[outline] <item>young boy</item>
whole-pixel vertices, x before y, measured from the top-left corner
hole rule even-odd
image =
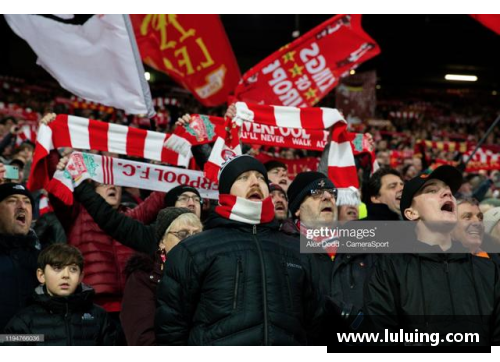
[[[500,279],[497,267],[491,260],[475,256],[470,253],[457,253],[453,248],[452,233],[458,221],[456,200],[454,196],[462,183],[462,176],[458,169],[445,165],[437,168],[431,174],[417,176],[405,184],[400,202],[401,214],[405,220],[415,222],[415,235],[402,235],[409,248],[407,254],[386,254],[379,257],[377,264],[365,287],[365,311],[377,331],[385,336],[377,342],[389,345],[394,344],[417,345],[478,345],[487,346],[500,344]],[[476,333],[468,341],[459,333]]]
[[[81,252],[73,246],[65,244],[54,244],[41,251],[38,260],[37,278],[41,285],[36,288],[33,297],[33,304],[21,311],[12,318],[6,327],[4,333],[11,335],[39,334],[44,336],[44,341],[33,340],[33,337],[13,337],[6,342],[13,345],[114,345],[115,333],[104,309],[92,303],[94,292],[92,288],[81,283],[83,276],[83,267],[84,261]]]

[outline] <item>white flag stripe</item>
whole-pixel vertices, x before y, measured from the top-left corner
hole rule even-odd
[[[161,160],[163,145],[165,141],[165,134],[160,133],[156,132],[147,131],[147,135],[145,140],[144,151],[144,157],[148,159],[157,160]]]
[[[71,143],[73,148],[85,150],[90,150],[89,130],[89,119],[78,117],[72,116],[68,116],[68,126]]]
[[[300,108],[293,107],[279,106],[273,106],[274,110],[274,114],[276,121],[276,125],[280,127],[297,128],[302,128],[300,113]]]
[[[17,35],[26,40],[38,57],[37,62],[55,78],[63,88],[76,95],[90,101],[122,109],[131,114],[148,114],[148,111],[155,112],[146,105],[144,93],[141,81],[145,77],[139,72],[124,16],[120,14],[93,15],[85,23],[80,25],[68,24],[39,15],[5,15],[8,24]]]
[[[331,144],[331,149],[329,153],[329,160],[328,164],[333,165],[337,167],[344,167],[355,166],[355,163],[351,145],[350,142],[339,143],[332,141]]]
[[[108,152],[112,152],[125,155],[127,152],[127,139],[128,127],[114,124],[110,123],[108,131]]]

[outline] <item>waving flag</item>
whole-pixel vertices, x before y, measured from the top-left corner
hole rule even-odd
[[[143,61],[150,66],[168,75],[187,89],[205,106],[216,106],[226,102],[229,93],[233,91],[240,78],[240,72],[230,44],[218,15],[208,14],[147,14],[145,15],[131,15],[136,38]]]
[[[483,25],[500,35],[500,14],[472,14],[471,16],[476,20],[480,22]]]
[[[348,74],[350,70],[380,53],[380,49],[375,41],[365,33],[361,27],[361,15],[338,15],[318,26],[293,42],[285,46],[245,73],[234,93],[239,101],[270,104],[294,107],[309,107],[314,105],[334,88],[338,83],[341,77]]]
[[[68,17],[29,15],[5,15],[7,22],[14,32],[28,43],[38,57],[37,64],[41,66],[55,78],[63,88],[76,95],[90,101],[122,109],[131,114],[146,114],[151,117],[154,115],[149,87],[144,76],[144,70],[137,51],[128,15],[107,15],[93,15],[81,23],[74,21],[68,21]]]

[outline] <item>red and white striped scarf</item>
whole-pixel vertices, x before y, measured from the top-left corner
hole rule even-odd
[[[104,151],[164,162],[174,165],[187,167],[191,154],[190,150],[191,144],[178,136],[128,127],[79,117],[64,115],[58,115],[56,119],[48,125],[41,124],[38,131],[32,167],[27,187],[32,191],[44,188],[49,190],[50,175],[48,175],[47,157],[51,150],[62,147],[69,147],[77,149]]]
[[[43,193],[40,197],[39,202],[39,215],[40,217],[47,213],[52,212],[53,210],[52,206],[50,204],[48,196],[44,194]]]
[[[17,135],[16,142],[16,146],[20,146],[23,142],[28,141],[35,143],[37,135],[36,130],[37,127],[36,122],[35,124],[25,125],[24,124],[21,128],[21,132]]]
[[[219,194],[219,205],[215,208],[215,212],[226,219],[237,221],[253,225],[267,223],[271,222],[274,218],[275,213],[274,209],[274,205],[270,196],[259,202],[248,200],[244,198],[226,194]]]
[[[190,170],[173,167],[163,166],[120,159],[111,157],[79,152],[73,152],[64,171],[56,171],[47,189],[50,193],[68,205],[73,204],[73,190],[85,180],[90,179],[102,184],[139,188],[154,191],[167,192],[178,185],[189,185],[198,189],[202,197],[214,199],[218,198],[217,185],[205,180],[201,171]]]
[[[332,127],[332,138],[328,158],[328,176],[339,190],[337,204],[357,204],[357,196],[352,193],[350,187],[359,188],[358,179],[351,142],[356,135],[347,131],[347,123],[338,110],[329,108],[308,107],[302,108],[278,106],[259,105],[241,102],[236,102],[237,113],[232,122],[226,120],[225,134],[219,134],[205,169],[206,177],[210,179],[215,178],[222,163],[229,156],[241,154],[241,149],[239,145],[239,141],[236,137],[239,127],[245,121],[274,126],[301,129],[323,130]],[[225,137],[231,131],[231,137]]]

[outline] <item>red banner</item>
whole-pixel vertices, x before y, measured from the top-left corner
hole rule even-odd
[[[298,107],[313,106],[337,85],[341,77],[349,74],[349,70],[380,53],[380,49],[375,41],[364,32],[361,26],[361,15],[338,15],[321,24],[293,42],[285,46],[248,71],[243,77],[235,91],[236,99],[247,102]]]
[[[218,15],[208,14],[143,14],[139,15],[130,15],[139,49],[144,63],[168,75],[191,92],[205,106],[216,106],[226,102],[229,93],[233,91],[240,78],[240,72],[230,44]]]
[[[472,14],[471,17],[478,21],[483,25],[500,35],[500,14]]]
[[[313,171],[317,171],[318,165],[320,159],[315,157],[307,157],[299,159],[291,159],[277,158],[269,156],[265,154],[259,154],[254,157],[263,163],[267,162],[271,160],[276,160],[281,162],[287,165],[288,173],[290,179],[293,180],[299,172]]]

